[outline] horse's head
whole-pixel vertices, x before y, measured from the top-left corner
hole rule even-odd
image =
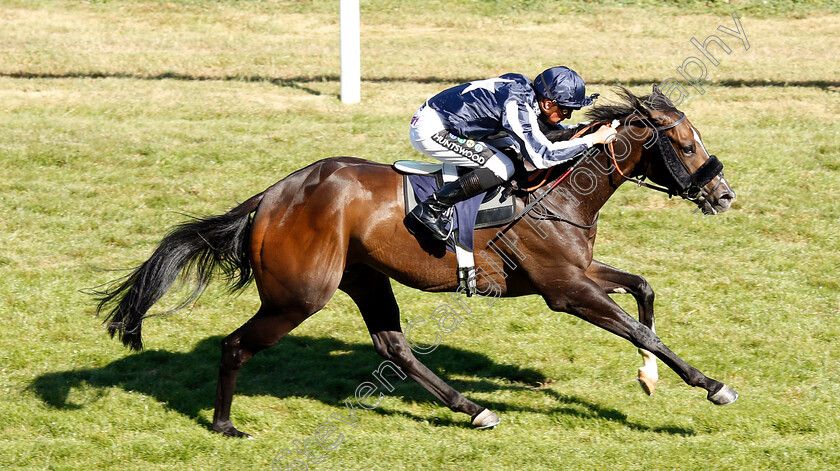
[[[685,114],[676,109],[659,89],[654,85],[653,93],[637,102],[649,120],[647,125],[652,125],[650,138],[645,146],[646,150],[643,159],[648,163],[639,171],[652,181],[667,188],[670,194],[680,196],[695,203],[704,214],[711,215],[728,210],[735,198],[735,193],[725,178],[722,170],[723,166],[716,156],[709,154],[702,141],[700,133],[685,116]]]

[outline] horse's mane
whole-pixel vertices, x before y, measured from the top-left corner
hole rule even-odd
[[[620,86],[615,89],[616,94],[622,99],[619,101],[607,101],[594,105],[593,108],[587,111],[586,117],[593,122],[602,121],[611,121],[616,119],[621,120],[637,112],[644,116],[648,116],[645,107],[661,111],[677,111],[673,104],[669,101],[665,95],[661,93],[655,93],[639,97],[634,94],[625,88]]]
[[[678,111],[662,92],[643,96],[637,96],[624,87],[618,86],[614,91],[621,98],[617,101],[603,101],[595,105],[585,113],[585,117],[591,122],[610,122],[614,120],[621,120],[634,114],[642,116],[648,116],[645,107],[661,111]],[[572,126],[566,129],[560,129],[552,128],[541,119],[540,126],[547,138],[553,142],[569,140],[583,125]],[[593,127],[584,133],[584,135],[593,132],[597,129]]]

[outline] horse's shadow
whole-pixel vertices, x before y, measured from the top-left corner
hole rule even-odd
[[[214,407],[221,337],[215,336],[203,340],[190,352],[184,353],[153,350],[129,355],[103,367],[48,373],[35,378],[30,387],[46,404],[59,409],[81,409],[98,398],[97,394],[87,394],[81,399],[73,396],[73,389],[85,385],[98,390],[101,396],[106,388],[116,387],[154,397],[168,407],[206,426],[210,425],[200,412]],[[329,405],[341,405],[346,398],[353,396],[358,385],[373,378],[371,374],[383,361],[368,343],[355,344],[336,339],[288,335],[277,347],[260,352],[243,369],[239,377],[236,394],[249,396],[304,397],[315,399]],[[496,363],[481,354],[440,344],[432,353],[420,357],[422,362],[445,378],[449,376],[492,378],[504,379],[504,384],[487,380],[449,379],[449,384],[463,392],[489,392],[506,389],[539,391],[552,396],[559,403],[556,408],[533,407],[497,402],[480,401],[484,405],[499,412],[520,411],[543,413],[559,413],[571,416],[615,421],[633,429],[680,435],[693,435],[695,431],[675,426],[653,427],[630,422],[624,413],[578,398],[535,387],[547,381],[543,374],[532,369]],[[437,402],[428,392],[410,379],[405,381],[393,380],[395,390],[392,394],[417,403]],[[383,415],[401,415],[443,426],[469,426],[469,421],[422,417],[390,408],[378,407],[375,411]]]

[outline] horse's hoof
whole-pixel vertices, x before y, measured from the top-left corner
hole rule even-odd
[[[242,432],[234,428],[230,431],[221,432],[225,435],[225,436],[237,438],[252,439],[254,438],[249,434],[244,432]]]
[[[644,391],[649,396],[653,394],[656,386],[657,380],[644,372],[643,368],[639,368],[637,381]]]
[[[707,397],[708,400],[717,405],[726,405],[730,404],[734,402],[738,399],[739,395],[735,390],[724,384],[720,390],[713,394],[710,392]]]
[[[482,429],[494,427],[500,423],[500,418],[494,413],[488,409],[484,409],[483,411],[473,418],[471,423],[474,428]]]
[[[230,437],[241,438],[254,439],[251,435],[240,431],[235,428],[229,421],[227,424],[219,425],[212,425],[212,431],[223,434],[225,436]]]

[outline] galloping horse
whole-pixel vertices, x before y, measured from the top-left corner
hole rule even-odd
[[[141,327],[146,314],[181,275],[194,275],[197,287],[183,307],[198,297],[216,271],[221,270],[234,291],[255,280],[262,305],[253,317],[222,341],[222,351],[212,430],[231,436],[247,436],[230,422],[230,410],[238,371],[254,354],[277,343],[286,334],[326,305],[338,288],[348,294],[357,305],[370,332],[376,352],[396,365],[450,408],[468,414],[476,428],[498,425],[498,415],[464,397],[416,359],[401,329],[399,310],[388,279],[425,291],[457,292],[456,257],[441,246],[410,234],[404,223],[403,178],[389,166],[354,158],[338,157],[321,160],[297,171],[223,215],[192,220],[172,229],[147,261],[100,293],[97,313],[107,311],[107,329],[131,349],[141,350]],[[477,291],[508,297],[539,294],[552,310],[570,313],[632,342],[644,357],[638,379],[647,393],[652,393],[658,378],[655,357],[663,361],[689,385],[706,389],[709,401],[722,406],[738,399],[734,389],[701,373],[668,349],[654,332],[653,291],[645,279],[592,259],[598,211],[625,180],[641,182],[646,178],[665,187],[664,191],[692,200],[706,215],[726,211],[736,196],[723,175],[721,162],[708,154],[695,127],[655,86],[652,95],[640,98],[624,89],[620,101],[596,106],[588,115],[601,123],[619,120],[616,142],[597,148],[576,161],[574,170],[589,178],[585,196],[575,192],[582,178],[551,176],[554,211],[535,217],[532,212],[504,230],[505,244],[496,244],[476,266],[485,276],[478,280]],[[638,302],[639,322],[610,299],[609,293],[630,293]],[[476,230],[475,246],[485,247],[501,234],[499,229]],[[504,265],[503,257],[517,261],[517,266],[505,275],[490,267]],[[526,208],[526,195],[514,193],[518,212]]]

